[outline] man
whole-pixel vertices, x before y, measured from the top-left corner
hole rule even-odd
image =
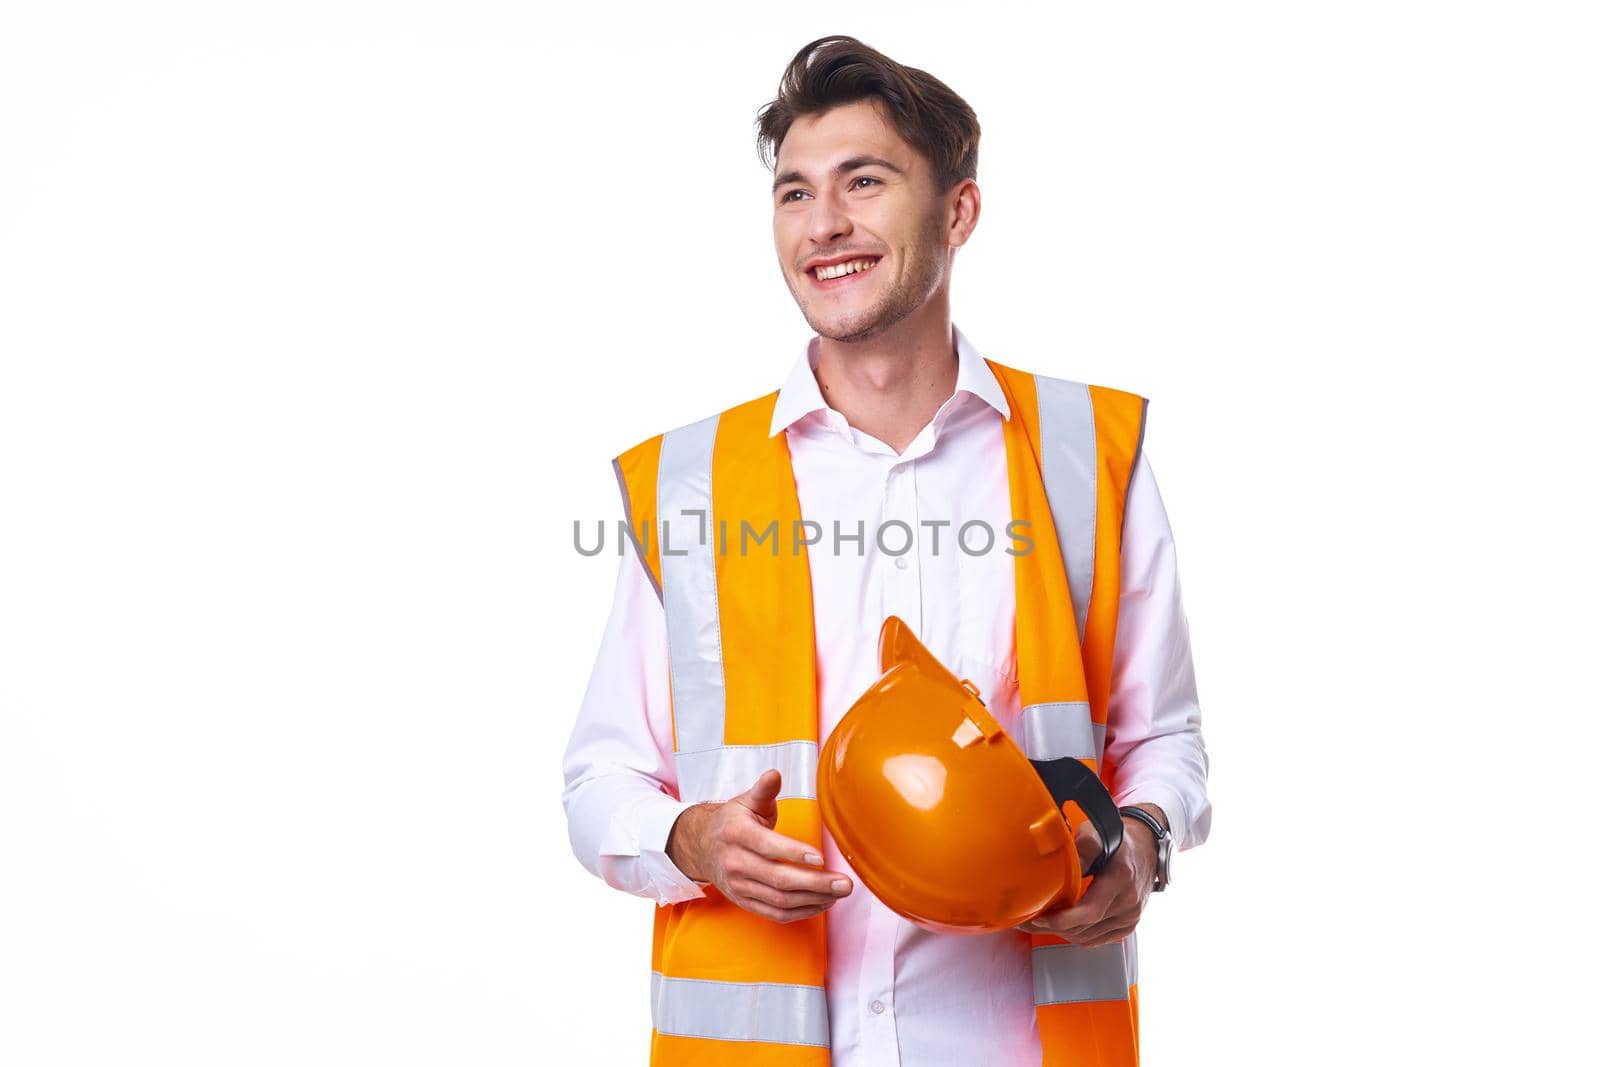
[[[611,615],[566,756],[564,804],[576,856],[611,886],[658,901],[652,961],[652,1064],[1137,1064],[1137,975],[1132,933],[1165,855],[1203,842],[1209,832],[1208,771],[1170,529],[1142,444],[1143,398],[1016,370],[983,357],[949,317],[951,263],[979,220],[976,116],[944,83],[846,36],[815,40],[798,53],[760,120],[761,148],[774,167],[773,238],[786,283],[815,335],[778,392],[644,441],[615,461],[630,528]],[[893,914],[860,884],[815,815],[816,747],[878,674],[876,633],[886,615],[898,614],[956,675],[975,681],[992,713],[1033,757],[1054,746],[1096,767],[1124,811],[1124,845],[1075,906],[1042,915],[1027,928],[980,936],[935,934]],[[1019,506],[1044,552],[1006,551]],[[786,540],[794,519],[800,556],[758,540],[770,516]]]

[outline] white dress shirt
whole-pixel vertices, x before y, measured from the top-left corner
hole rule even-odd
[[[898,614],[941,661],[979,686],[989,709],[1013,737],[1021,737],[1014,634],[1014,571],[1006,525],[1012,519],[1002,426],[1009,406],[994,374],[959,329],[952,327],[959,369],[955,390],[902,454],[851,425],[825,402],[815,377],[819,338],[811,338],[777,396],[771,431],[787,433],[802,516],[821,523],[823,537],[808,549],[815,620],[820,742],[878,675],[877,635],[886,615]],[[941,935],[924,930],[891,912],[872,895],[823,829],[826,869],[849,872],[856,888],[827,912],[827,995],[834,1067],[891,1067],[937,1063],[1035,1065],[1042,1059],[1033,1006],[1030,937],[1016,930],[984,935]],[[624,542],[613,606],[564,760],[564,803],[573,849],[584,866],[612,886],[666,904],[704,895],[663,852],[670,829],[681,811],[673,757],[665,613],[632,546]],[[1105,749],[1118,768],[1117,803],[1157,803],[1168,817],[1178,850],[1201,844],[1209,833],[1208,767],[1172,536],[1147,456],[1140,454],[1131,479],[1122,543],[1122,584]],[[907,551],[904,526],[879,526],[899,519],[915,534]]]

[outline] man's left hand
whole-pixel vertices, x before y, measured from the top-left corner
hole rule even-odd
[[[1081,946],[1090,947],[1120,941],[1134,930],[1153,885],[1156,860],[1156,838],[1147,826],[1135,819],[1123,816],[1123,842],[1104,870],[1094,876],[1076,905],[1041,914],[1016,928],[1028,933],[1053,933]],[[1100,854],[1100,841],[1087,821],[1078,828],[1076,844],[1085,866]],[[1163,826],[1169,825],[1163,811],[1155,804],[1137,805],[1155,816]]]

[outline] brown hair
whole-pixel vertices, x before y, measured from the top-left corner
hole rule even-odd
[[[976,177],[980,125],[972,108],[943,82],[920,69],[904,66],[853,37],[834,34],[808,43],[792,58],[781,79],[778,96],[759,110],[757,121],[757,153],[769,170],[774,169],[782,142],[796,119],[823,114],[835,107],[868,98],[878,98],[895,130],[929,162],[938,193],[947,192],[962,180]]]

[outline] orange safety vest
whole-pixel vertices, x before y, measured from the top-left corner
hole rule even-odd
[[[768,436],[775,392],[641,442],[614,459],[628,528],[666,614],[675,759],[682,801],[727,801],[772,766],[782,772],[776,831],[821,847],[822,827],[816,795],[818,713],[810,575],[786,433]],[[1003,429],[1013,518],[1026,520],[1033,548],[1015,555],[1017,660],[1024,751],[1035,760],[1074,755],[1112,784],[1116,767],[1101,766],[1120,590],[1120,543],[1127,487],[1143,437],[1146,400],[1132,393],[1028,373],[989,360],[1011,410]],[[652,950],[652,1067],[820,1067],[830,1062],[825,976],[825,914],[784,925],[742,910],[708,884],[704,897],[656,908]],[[1036,1013],[1045,1066],[1133,1067],[1138,1064],[1136,947],[1133,934],[1118,943],[1084,949],[1053,935],[1031,934]]]

